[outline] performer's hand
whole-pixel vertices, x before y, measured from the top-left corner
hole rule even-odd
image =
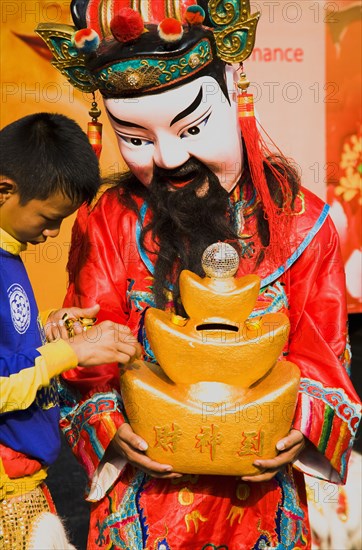
[[[111,444],[114,452],[126,458],[129,463],[153,477],[165,479],[177,478],[183,475],[172,471],[172,466],[154,461],[145,455],[148,445],[142,438],[135,434],[131,427],[128,423],[124,423],[120,427],[115,435]]]
[[[298,430],[292,429],[286,437],[277,442],[276,447],[280,453],[275,458],[267,460],[257,460],[252,464],[261,469],[261,473],[253,476],[243,476],[241,480],[253,482],[267,481],[273,478],[279,470],[288,464],[296,460],[297,457],[306,445],[305,436]]]
[[[83,332],[83,326],[76,320],[81,317],[90,318],[96,317],[99,311],[100,307],[97,303],[91,307],[85,308],[72,307],[64,308],[54,311],[49,315],[44,328],[46,338],[48,342],[56,341],[60,338],[67,340],[70,338],[63,319],[64,315],[67,314],[68,319],[74,319],[73,328],[75,335]]]

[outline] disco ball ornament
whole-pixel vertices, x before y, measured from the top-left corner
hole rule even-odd
[[[238,269],[239,265],[239,259],[237,251],[230,245],[223,242],[215,243],[206,248],[202,256],[202,266],[205,273],[208,277],[215,278],[228,278],[234,276]]]

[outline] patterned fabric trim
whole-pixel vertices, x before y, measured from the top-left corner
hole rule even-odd
[[[268,276],[261,280],[261,288],[263,288],[275,281],[285,272],[291,267],[309,245],[326,220],[330,208],[329,205],[325,204],[319,217],[313,227],[302,242],[284,264]],[[137,220],[136,225],[136,239],[138,251],[141,258],[150,273],[154,276],[154,266],[147,254],[141,245],[140,238],[143,224],[148,207],[147,203],[144,202],[140,210],[140,215],[141,221]]]
[[[185,54],[181,56],[177,56],[167,59],[160,59],[157,55],[153,56],[150,55],[147,59],[135,57],[115,62],[91,75],[90,79],[98,89],[108,93],[111,92],[137,92],[141,93],[147,91],[159,90],[171,83],[175,83],[183,80],[198,72],[212,62],[212,49],[209,40],[206,38],[197,43]],[[71,67],[69,74],[69,78],[74,78],[74,72]],[[90,73],[85,69],[87,76]],[[79,65],[77,68],[79,73]]]
[[[346,464],[361,416],[358,406],[350,400],[342,389],[324,387],[318,381],[302,378],[300,385],[300,415],[295,420],[293,426],[304,434],[330,462],[343,480],[346,470]],[[312,422],[311,418],[320,418],[321,422]]]
[[[349,377],[351,374],[351,362],[352,354],[349,336],[348,330],[348,326],[346,331],[347,333],[347,339],[346,346],[344,351],[339,358],[340,361],[342,365],[346,371]]]
[[[353,437],[356,433],[358,423],[361,417],[361,412],[357,409],[356,405],[349,400],[343,389],[329,388],[325,388],[320,382],[302,377],[300,385],[300,391],[312,398],[320,399],[328,407],[332,408],[337,416],[346,423]],[[327,435],[328,430],[326,432]]]
[[[277,281],[277,282],[262,289],[259,294],[259,306],[265,299],[265,308],[260,307],[252,311],[249,317],[254,318],[269,313],[273,313],[285,310],[287,310],[289,306],[288,299],[285,290],[284,285]]]
[[[125,420],[122,411],[122,403],[119,394],[115,391],[112,392],[100,393],[95,394],[90,398],[72,409],[68,408],[67,414],[62,419],[60,425],[69,445],[74,453],[85,469],[89,478],[93,476],[109,444],[113,438],[118,428]]]
[[[145,251],[141,245],[141,241],[140,240],[142,228],[141,223],[143,224],[148,207],[147,203],[144,202],[140,210],[141,224],[139,219],[137,219],[136,226],[136,239],[138,251],[141,258],[143,262],[151,274],[154,275],[154,267],[151,261],[148,257]]]
[[[113,501],[111,496],[107,496],[109,503],[109,513],[103,520],[98,523],[98,534],[96,542],[98,546],[109,540],[110,546],[107,548],[116,548],[122,550],[128,550],[132,549],[136,550],[144,548],[142,531],[139,519],[138,511],[136,505],[136,496],[138,491],[143,483],[145,474],[139,470],[131,481],[130,480],[121,502],[117,504]]]
[[[148,207],[147,203],[143,203],[140,212],[141,224],[138,218],[136,224],[136,238],[137,248],[141,259],[148,270],[154,276],[154,265],[141,245],[141,233],[143,224],[146,214]],[[168,290],[172,290],[172,284],[165,284]]]
[[[308,536],[307,525],[305,522],[305,515],[296,497],[297,493],[293,481],[293,476],[283,470],[275,475],[275,479],[279,485],[282,491],[282,502],[277,513],[278,519],[278,535],[279,543],[275,546],[269,546],[269,548],[275,548],[275,550],[293,550],[298,548],[298,543],[305,546]],[[264,548],[260,544],[259,549]]]
[[[261,281],[261,289],[277,279],[292,266],[308,246],[317,233],[320,229],[324,223],[327,217],[330,207],[326,204],[323,209],[318,219],[310,231],[302,242],[286,262],[276,270]]]

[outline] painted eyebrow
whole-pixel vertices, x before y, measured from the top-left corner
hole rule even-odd
[[[174,117],[170,124],[170,127],[180,120],[188,115],[197,109],[200,104],[202,100],[203,93],[202,86],[201,86],[197,96],[193,102],[184,110]],[[135,123],[122,120],[116,117],[106,108],[107,112],[111,118],[113,120],[120,125],[128,127],[133,127],[142,129],[147,130],[146,128],[142,126]]]
[[[174,117],[170,124],[170,127],[174,124],[194,111],[195,111],[200,104],[202,100],[203,93],[202,86],[201,86],[197,96],[193,102],[184,110]]]
[[[113,120],[120,125],[128,127],[133,127],[142,129],[146,130],[146,128],[142,126],[132,122],[129,122],[119,119],[116,117],[106,108],[107,113],[108,113],[112,120]]]

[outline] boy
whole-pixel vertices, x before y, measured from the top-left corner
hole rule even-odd
[[[66,312],[71,319],[95,316],[99,309],[98,305],[86,309],[68,308],[39,316],[31,286],[19,253],[26,249],[26,243],[38,244],[58,235],[62,220],[71,214],[84,202],[90,202],[97,192],[100,181],[98,163],[86,136],[75,122],[62,115],[46,113],[40,113],[27,116],[5,127],[0,133],[1,164],[0,169],[0,304],[0,414],[0,540],[3,548],[69,548],[61,524],[53,514],[56,510],[44,482],[47,475],[47,468],[57,457],[60,446],[58,426],[59,412],[55,376],[79,364],[88,367],[104,362],[127,362],[136,355],[136,344],[128,328],[106,320],[84,334],[79,323],[74,325],[75,336],[69,339],[62,317]],[[43,327],[47,323],[50,328],[50,339],[54,339],[54,326],[61,337],[47,344]],[[44,528],[46,538],[42,539]]]

